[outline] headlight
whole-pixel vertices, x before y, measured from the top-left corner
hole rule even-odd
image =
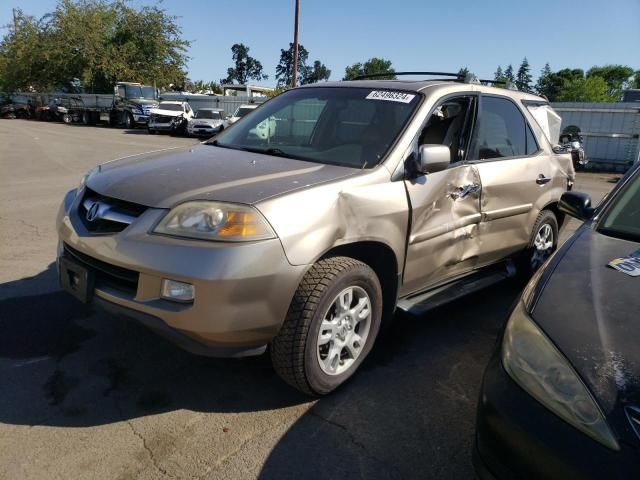
[[[587,388],[564,356],[536,325],[528,315],[523,302],[519,301],[507,324],[502,345],[502,359],[505,370],[521,387],[547,408],[567,422],[593,439],[613,450],[621,449],[607,424],[602,412]]]
[[[152,232],[181,237],[223,241],[251,241],[275,238],[275,234],[266,220],[259,211],[250,206],[207,201],[194,201],[184,203],[173,208],[159,223]]]

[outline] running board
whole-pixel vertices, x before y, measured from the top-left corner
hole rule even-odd
[[[514,276],[516,272],[513,264],[509,263],[506,268],[498,269],[490,269],[484,272],[481,271],[464,277],[460,279],[415,295],[397,300],[397,308],[413,315],[421,315],[435,308],[439,307],[469,294],[483,289]]]

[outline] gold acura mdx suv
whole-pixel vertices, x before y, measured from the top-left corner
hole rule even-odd
[[[532,272],[555,250],[562,218],[557,207],[561,194],[572,186],[574,173],[569,154],[554,150],[561,122],[544,98],[456,77],[449,81],[366,80],[322,83],[289,90],[260,106],[212,140],[195,146],[137,155],[97,166],[65,198],[56,221],[60,241],[58,264],[61,285],[82,301],[98,304],[115,313],[134,318],[188,350],[202,355],[230,357],[262,354],[269,345],[274,368],[285,381],[307,394],[327,394],[351,376],[371,350],[382,322],[390,319],[396,307],[416,314],[521,271]]]

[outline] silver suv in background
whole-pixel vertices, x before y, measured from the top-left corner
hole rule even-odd
[[[229,125],[228,120],[223,109],[213,108],[204,108],[198,110],[192,118],[188,121],[187,130],[188,135],[193,136],[203,136],[210,137],[224,130]]]
[[[240,105],[231,116],[229,119],[229,124],[233,124],[242,118],[249,113],[256,109],[260,105],[254,104],[246,104],[244,105]]]
[[[558,209],[559,196],[570,188],[574,174],[570,155],[553,153],[559,132],[558,117],[544,99],[528,94],[466,82],[454,75],[454,81],[357,81],[324,83],[292,89],[270,100],[211,141],[182,149],[140,155],[101,165],[88,173],[78,188],[67,193],[56,220],[60,243],[58,264],[61,284],[76,297],[138,320],[192,352],[215,356],[260,355],[269,344],[274,368],[287,383],[308,394],[325,395],[350,378],[371,350],[383,321],[390,321],[396,307],[416,314],[513,275],[517,269],[530,274],[555,250],[563,216]]]

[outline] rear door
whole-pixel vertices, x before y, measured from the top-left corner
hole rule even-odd
[[[416,143],[416,147],[421,144],[439,144],[448,146],[451,151],[451,164],[446,170],[429,174],[416,174],[404,181],[411,206],[411,220],[403,282],[402,295],[407,295],[435,285],[474,269],[477,259],[477,231],[480,220],[480,178],[476,167],[463,162],[475,116],[476,106],[476,95],[471,94],[450,96],[440,102],[431,114]]]
[[[481,247],[479,254],[478,266],[494,263],[525,247],[529,242],[534,222],[541,209],[553,200],[551,195],[558,172],[556,165],[539,145],[519,105],[510,97],[495,95],[480,95],[479,115],[467,161],[478,168],[482,186],[481,205],[482,220],[479,231]]]

